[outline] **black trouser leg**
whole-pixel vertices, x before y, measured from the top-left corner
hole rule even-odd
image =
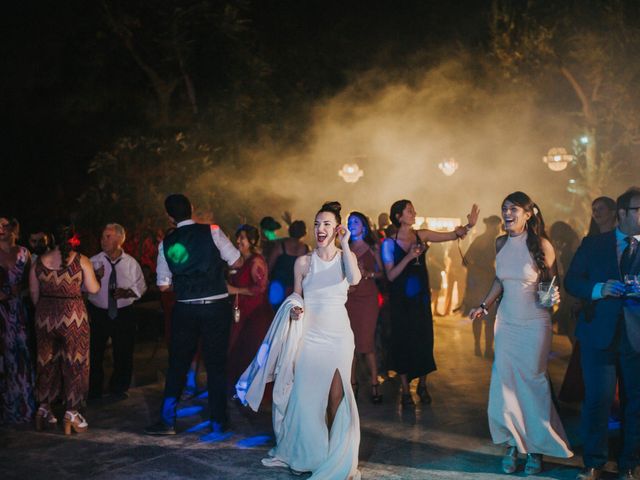
[[[114,369],[109,383],[111,392],[118,393],[126,392],[131,384],[133,365],[133,355],[135,342],[136,324],[132,306],[118,309],[118,317],[113,320],[112,345]]]
[[[196,350],[199,334],[199,321],[198,310],[208,305],[189,305],[177,302],[172,312],[171,325],[171,333],[169,355],[169,365],[166,379],[163,403],[161,412],[162,420],[167,425],[175,425],[177,405],[183,390],[185,382],[185,378]]]
[[[202,334],[202,354],[207,373],[208,395],[211,421],[222,423],[227,422],[226,375],[226,366],[228,342],[231,323],[231,307],[227,301],[220,301],[212,304],[203,306],[200,322]]]
[[[107,316],[107,311],[89,304],[88,310],[90,317],[90,367],[89,390],[89,397],[97,398],[101,396],[103,391],[104,377],[103,363],[106,346],[107,341],[110,335],[110,320]]]

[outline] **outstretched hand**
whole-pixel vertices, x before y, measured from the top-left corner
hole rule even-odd
[[[468,223],[469,227],[474,227],[477,222],[479,215],[480,210],[477,204],[473,204],[470,212],[467,216]]]

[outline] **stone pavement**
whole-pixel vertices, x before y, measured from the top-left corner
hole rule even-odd
[[[39,433],[30,425],[0,428],[0,478],[5,480],[108,479],[296,479],[285,469],[266,469],[259,464],[272,444],[270,413],[256,413],[231,405],[232,430],[223,436],[212,436],[205,428],[206,398],[195,398],[182,402],[178,427],[180,434],[172,437],[150,437],[142,434],[143,427],[156,419],[163,388],[156,375],[166,362],[166,351],[162,345],[152,356],[155,345],[148,342],[139,345],[136,357],[136,382],[139,386],[131,389],[129,398],[118,401],[106,399],[89,404],[85,413],[91,427],[87,433],[65,437],[61,430]],[[360,468],[364,479],[487,479],[525,476],[521,469],[515,475],[503,475],[500,470],[500,460],[503,448],[492,444],[487,426],[486,409],[491,366],[490,361],[474,356],[471,327],[467,320],[458,316],[436,318],[436,357],[439,370],[429,376],[429,386],[433,399],[433,405],[402,409],[398,403],[398,382],[392,379],[383,384],[384,403],[376,406],[369,402],[367,388],[361,387],[359,403],[362,438],[360,450]],[[570,460],[545,458],[545,470],[535,478],[573,479],[582,460],[578,455]],[[549,371],[557,392],[568,360],[570,346],[566,337],[555,337]],[[561,414],[572,445],[579,448],[577,409],[564,406]],[[367,385],[366,378],[361,378],[360,385]]]

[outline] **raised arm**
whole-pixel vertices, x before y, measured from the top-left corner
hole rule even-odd
[[[466,225],[456,227],[453,231],[445,232],[439,232],[427,229],[418,230],[417,232],[422,242],[433,242],[435,243],[449,241],[464,238],[470,229],[471,230],[477,222],[479,214],[479,209],[477,205],[473,204],[470,212],[467,216],[468,221]]]
[[[76,255],[80,255],[80,260],[81,266],[83,273],[83,287],[86,292],[93,294],[97,293],[100,289],[100,284],[97,279],[94,271],[93,266],[90,261],[86,256],[78,254]]]
[[[358,266],[357,257],[350,249],[349,241],[350,235],[350,231],[342,225],[338,227],[338,236],[342,250],[342,260],[346,278],[350,286],[351,285],[357,285],[360,281],[362,276]]]

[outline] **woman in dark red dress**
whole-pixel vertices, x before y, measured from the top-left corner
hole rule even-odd
[[[362,278],[358,284],[350,287],[346,307],[355,339],[355,352],[352,370],[351,381],[355,396],[358,397],[358,385],[356,373],[356,364],[359,357],[364,356],[371,375],[371,399],[373,403],[381,403],[382,397],[379,391],[377,364],[375,349],[375,334],[379,310],[378,299],[378,291],[375,281],[383,276],[381,263],[369,222],[366,216],[359,212],[352,212],[348,219],[348,228],[351,234],[350,241],[351,250],[356,254]]]
[[[230,333],[227,368],[229,392],[233,392],[235,384],[241,375],[254,358],[268,330],[273,318],[273,313],[267,297],[268,275],[267,263],[264,258],[259,252],[259,231],[251,225],[241,225],[236,232],[236,241],[245,263],[237,270],[230,275],[228,289],[235,309],[239,310],[239,314],[234,313],[234,320]]]

